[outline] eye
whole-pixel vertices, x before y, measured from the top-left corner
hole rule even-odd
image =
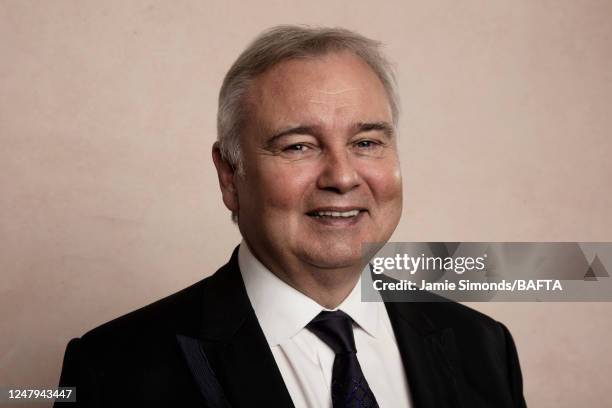
[[[303,152],[307,150],[308,148],[309,147],[304,144],[299,143],[293,144],[283,149],[284,151],[291,152]]]
[[[302,159],[310,156],[316,151],[316,147],[308,143],[293,143],[281,148],[280,151],[281,155],[288,158],[296,158]]]
[[[360,148],[369,148],[374,147],[372,146],[376,143],[370,140],[361,140],[356,143],[356,146]]]
[[[372,156],[381,156],[384,152],[385,144],[381,141],[370,139],[362,139],[354,142],[353,145],[356,153],[361,155]]]
[[[382,146],[382,143],[374,140],[368,139],[358,140],[354,145],[358,148],[361,149],[369,150],[376,149]]]

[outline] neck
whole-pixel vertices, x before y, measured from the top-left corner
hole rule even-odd
[[[282,263],[276,262],[277,257],[267,257],[249,245],[250,252],[256,258],[275,275],[284,282],[315,301],[324,308],[334,309],[344,301],[354,288],[365,265],[357,264],[333,268],[322,268],[311,264],[295,261]]]
[[[295,259],[288,259],[282,256],[269,256],[266,251],[260,251],[247,243],[247,248],[258,261],[281,280],[327,309],[335,309],[348,297],[357,283],[365,265],[358,261],[354,264],[337,267],[322,267]]]
[[[298,273],[281,273],[281,270],[276,271],[272,270],[273,273],[286,283],[298,290],[315,301],[320,305],[328,309],[335,309],[347,298],[358,282],[362,268],[349,268],[327,269],[312,268],[305,273],[303,270]]]

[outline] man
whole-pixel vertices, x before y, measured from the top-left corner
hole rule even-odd
[[[267,31],[246,49],[228,72],[220,93],[218,120],[219,140],[212,149],[223,200],[239,227],[243,240],[228,262],[211,277],[158,302],[99,327],[68,344],[60,385],[77,387],[77,398],[81,406],[143,405],[230,407],[524,407],[520,369],[512,338],[504,326],[479,313],[453,303],[366,303],[359,300],[359,281],[366,264],[361,255],[362,242],[387,242],[399,220],[403,203],[396,130],[398,110],[392,74],[376,43],[348,30],[282,26]]]

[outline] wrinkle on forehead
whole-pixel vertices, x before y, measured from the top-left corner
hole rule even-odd
[[[360,90],[360,88],[354,87],[352,88],[350,88],[338,90],[336,91],[318,90],[318,92],[327,95],[336,95],[347,92],[358,90]]]
[[[317,104],[333,106],[335,108],[342,108],[352,106],[356,105],[355,104],[354,100],[349,99],[351,96],[345,97],[342,94],[358,92],[364,90],[359,87],[348,88],[333,91],[331,90],[316,90],[315,92],[320,95],[315,95],[309,99],[309,103]]]
[[[335,103],[331,103],[328,101],[312,100],[313,99],[309,100],[309,102],[314,104],[327,105],[332,105],[333,108],[338,109],[344,108],[352,106],[355,106],[355,103],[347,103],[341,104]]]

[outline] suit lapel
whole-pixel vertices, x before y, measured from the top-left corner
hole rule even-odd
[[[203,288],[202,323],[198,338],[204,355],[230,406],[235,407],[268,406],[293,407],[292,401],[262,330],[258,322],[247,295],[238,266],[237,248],[228,263],[207,280],[206,284]],[[192,370],[194,376],[208,376],[208,374]],[[195,379],[199,384],[203,381]]]
[[[457,353],[453,331],[449,328],[437,328],[428,320],[423,312],[422,307],[435,306],[429,303],[407,303],[385,302],[386,307],[396,337],[408,380],[410,392],[415,408],[426,408],[430,407],[443,408],[455,408],[460,406],[458,383],[461,383],[461,371],[457,369]]]

